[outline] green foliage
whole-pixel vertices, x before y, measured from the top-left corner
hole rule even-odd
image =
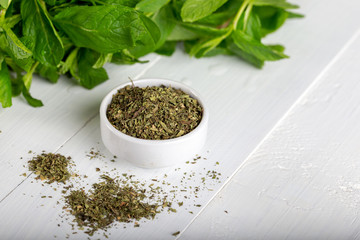
[[[7,65],[4,60],[4,59],[1,60],[0,79],[0,101],[2,105],[2,107],[10,107],[12,104],[12,98],[11,81]]]
[[[124,49],[136,47],[135,46],[137,42],[148,41],[157,42],[158,38],[158,31],[157,26],[142,14],[131,8],[119,5],[105,5],[101,6],[77,6],[66,8],[54,17],[55,24],[67,34],[75,46],[89,48],[102,53],[114,53]]]
[[[0,0],[0,6],[6,9],[7,7],[8,9],[9,4],[10,6],[11,0]]]
[[[151,12],[155,12],[159,10],[171,0],[144,0],[140,2],[136,5],[136,10],[138,10],[146,13]]]
[[[258,41],[240,30],[237,30],[233,32],[232,36],[233,40],[237,47],[248,54],[253,56],[262,61],[274,61],[279,60],[283,58],[287,58],[287,56],[281,52],[276,51],[276,49],[267,46]]]
[[[197,58],[221,55],[234,55],[259,68],[263,66],[265,61],[273,61],[286,58],[283,45],[266,45],[262,43],[262,38],[280,28],[287,19],[301,17],[303,15],[288,11],[299,7],[284,0],[80,0],[0,0],[0,102],[3,107],[11,107],[13,97],[22,94],[27,102],[34,107],[42,106],[42,102],[32,97],[30,91],[33,74],[37,74],[53,83],[57,82],[60,75],[64,74],[77,80],[80,85],[90,89],[107,80],[108,76],[103,66],[107,63],[124,64],[145,63],[140,58],[151,52],[169,56],[175,51],[178,42],[183,42],[187,53]]]
[[[186,0],[181,10],[181,16],[184,22],[193,22],[208,16],[215,11],[225,3],[229,0]]]
[[[22,26],[22,31],[23,35],[27,42],[27,46],[33,53],[33,57],[38,61],[43,64],[47,66],[56,66],[60,61],[63,57],[64,51],[61,40],[56,31],[49,17],[46,9],[43,3],[37,0],[29,0],[25,1],[21,1],[21,13],[23,28]]]
[[[100,56],[100,54],[90,49],[85,48],[81,48],[78,55],[78,75],[80,84],[86,88],[90,89],[98,85],[108,79],[108,76],[104,68],[100,67],[101,68],[94,68],[93,66],[96,62],[97,60]]]

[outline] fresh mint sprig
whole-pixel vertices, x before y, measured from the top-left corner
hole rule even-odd
[[[303,16],[289,11],[299,7],[284,0],[25,0],[0,0],[0,101],[3,107],[11,107],[13,97],[22,94],[31,106],[38,107],[44,105],[41,101],[32,97],[30,91],[33,74],[37,74],[55,84],[61,74],[77,80],[80,85],[90,89],[107,80],[108,76],[103,66],[109,62],[120,64],[132,64],[142,62],[139,58],[149,53],[154,52],[169,56],[174,52],[178,42],[183,42],[187,53],[197,58],[213,56],[221,54],[234,55],[259,68],[263,66],[265,61],[274,61],[289,57],[283,53],[284,47],[280,45],[267,45],[262,43],[262,38],[280,28],[286,19]]]

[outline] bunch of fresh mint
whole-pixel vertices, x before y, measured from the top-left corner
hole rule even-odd
[[[284,47],[280,45],[265,45],[260,41],[264,36],[278,29],[287,18],[302,16],[288,11],[298,7],[283,0],[0,0],[0,101],[3,107],[11,107],[13,97],[22,93],[29,104],[36,107],[43,105],[41,101],[32,97],[29,92],[33,74],[36,73],[52,82],[56,83],[61,73],[77,80],[80,85],[90,89],[108,79],[108,75],[103,67],[104,63],[129,64],[141,62],[138,58],[152,52],[170,56],[175,50],[177,42],[183,42],[187,53],[198,58],[222,54],[235,55],[261,69],[265,61],[273,61],[288,57],[283,53]]]

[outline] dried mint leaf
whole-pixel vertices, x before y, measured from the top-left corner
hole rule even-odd
[[[108,107],[107,112],[107,117],[112,125],[120,131],[128,135],[139,138],[156,140],[169,139],[179,137],[188,133],[197,127],[201,120],[203,111],[202,107],[197,100],[193,98],[181,90],[176,88],[161,86],[155,86],[142,88],[134,86],[127,86],[118,90],[118,93],[113,96],[112,101]]]
[[[99,229],[107,229],[110,225],[116,221],[121,222],[130,222],[135,220],[137,221],[143,218],[153,219],[158,212],[157,210],[159,206],[158,204],[150,204],[146,202],[145,190],[127,185],[121,187],[119,182],[108,176],[102,175],[103,182],[93,184],[92,189],[86,192],[83,189],[79,190],[72,190],[69,195],[65,196],[66,205],[70,208],[70,213],[75,216],[75,220],[79,227],[88,227],[87,234],[92,235]]]
[[[46,180],[46,183],[60,182],[65,183],[65,181],[69,179],[71,175],[69,172],[68,167],[70,164],[71,157],[66,157],[60,154],[48,153],[43,153],[40,155],[38,155],[28,162],[29,166],[29,170],[33,172],[37,175],[37,179]]]

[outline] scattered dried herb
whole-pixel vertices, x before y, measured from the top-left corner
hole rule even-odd
[[[165,211],[169,213],[177,213],[177,207],[184,207],[191,214],[195,214],[187,208],[202,207],[194,200],[200,197],[203,190],[214,191],[208,187],[221,182],[221,173],[203,168],[204,171],[192,171],[184,172],[179,184],[174,184],[166,181],[167,173],[163,177],[155,176],[144,181],[137,178],[134,174],[124,173],[116,173],[114,178],[102,174],[101,181],[92,185],[92,189],[86,192],[78,181],[88,177],[85,175],[77,175],[80,179],[74,178],[76,185],[80,184],[79,188],[75,191],[74,184],[70,182],[60,190],[66,204],[63,208],[64,214],[66,221],[69,214],[73,215],[78,226],[78,230],[83,231],[91,236],[99,230],[103,230],[103,236],[107,238],[106,231],[113,223],[118,222],[128,223],[132,222],[134,227],[140,227],[139,220],[145,218],[152,219],[159,213]],[[29,161],[29,169],[32,164],[37,166],[41,165],[40,169],[51,169],[42,161],[47,162],[61,154],[44,153]],[[197,161],[201,159],[206,159],[198,155],[194,157],[193,161]],[[93,151],[94,157],[102,156],[99,151]],[[39,195],[45,200],[47,198],[54,198],[50,195]],[[63,156],[61,159],[69,161],[69,164],[73,164],[70,159]],[[43,179],[49,179],[42,176],[39,171],[38,178]],[[75,228],[76,224],[71,223],[72,231],[76,230]],[[180,171],[180,168],[175,168],[174,171]],[[94,169],[101,171],[99,167]],[[66,238],[71,237],[68,233]],[[128,224],[124,224],[125,229]],[[55,192],[58,189],[53,188]],[[79,232],[71,232],[74,234]]]
[[[29,166],[29,170],[34,172],[38,176],[35,178],[43,180],[47,180],[46,183],[53,183],[54,181],[59,182],[65,183],[65,181],[69,179],[71,175],[68,170],[68,167],[70,163],[71,157],[66,157],[60,154],[48,153],[43,153],[40,155],[38,155],[28,162]]]
[[[121,132],[134,137],[145,139],[154,139],[158,140],[165,139],[169,139],[179,137],[188,133],[197,127],[201,120],[203,110],[198,101],[179,89],[163,86],[155,86],[142,88],[134,86],[127,86],[118,90],[118,93],[113,96],[112,101],[108,107],[107,112],[107,117],[112,125]]]
[[[95,150],[95,149],[96,148],[92,147],[86,156],[90,159],[90,160],[95,159],[105,158],[105,156],[101,154],[99,150]]]
[[[143,218],[153,219],[158,212],[157,210],[159,206],[158,204],[150,204],[146,202],[145,190],[132,187],[134,186],[120,186],[120,182],[108,176],[102,175],[103,182],[93,184],[92,189],[87,193],[83,190],[72,190],[69,195],[65,196],[66,203],[71,210],[70,211],[75,217],[76,221],[80,227],[84,226],[90,228],[85,232],[92,236],[97,229],[106,229],[111,224],[116,221],[123,222],[130,222],[134,220],[139,220]]]

